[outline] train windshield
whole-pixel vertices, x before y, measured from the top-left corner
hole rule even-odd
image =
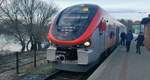
[[[53,33],[53,34],[57,39],[64,40],[73,40],[81,36],[86,30],[88,26],[92,20],[96,13],[96,8],[94,7],[89,6],[89,7],[78,6],[75,6],[67,8],[61,12],[58,16],[56,20],[56,23],[52,33]]]
[[[88,17],[89,17],[87,13],[75,13],[71,14],[65,13],[64,15],[63,13],[63,17],[62,15],[59,20],[58,25],[57,25],[59,30],[63,31],[67,31],[70,32],[74,31],[74,32],[79,30],[79,28],[84,26],[84,25],[88,23]]]

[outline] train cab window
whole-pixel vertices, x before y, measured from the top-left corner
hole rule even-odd
[[[78,13],[70,14],[66,13],[64,14],[62,15],[64,16],[61,16],[58,22],[58,29],[64,31],[72,32],[73,31],[78,31],[80,27],[82,27],[88,23],[88,17],[89,19],[88,14],[82,13]]]
[[[88,27],[88,26],[91,22],[96,13],[97,9],[96,7],[92,6],[82,7],[84,6],[72,6],[74,7],[70,7],[62,11],[58,16],[56,20],[56,22],[52,32],[55,37],[56,35],[57,39],[64,40],[74,40],[79,37],[85,32]]]

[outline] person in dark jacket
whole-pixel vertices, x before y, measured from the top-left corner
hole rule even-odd
[[[126,38],[126,51],[129,52],[130,50],[130,46],[131,42],[133,39],[133,35],[130,29],[127,33]]]
[[[142,54],[141,53],[140,47],[143,46],[144,36],[143,32],[140,32],[138,36],[135,40],[137,42],[136,47],[136,53]]]
[[[124,46],[125,46],[125,42],[126,34],[125,32],[121,32],[120,36],[121,38],[121,45]]]

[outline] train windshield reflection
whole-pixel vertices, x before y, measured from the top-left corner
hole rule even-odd
[[[72,14],[68,13],[64,13],[66,14],[63,14],[60,18],[58,22],[58,29],[63,30],[63,29],[71,31],[78,30],[78,29],[86,24],[87,24],[88,20],[88,16],[89,17],[87,13],[76,13]]]

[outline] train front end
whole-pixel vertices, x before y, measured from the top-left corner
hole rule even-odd
[[[48,35],[48,40],[56,46],[54,46],[49,48],[47,52],[47,60],[56,64],[57,64],[56,66],[58,69],[81,72],[86,70],[85,66],[89,65],[93,61],[94,61],[93,57],[91,55],[93,52],[92,48],[92,44],[91,37],[99,22],[99,17],[100,15],[98,11],[98,7],[94,5],[77,5],[65,9],[58,15],[56,17],[53,21],[50,27],[50,29]]]

